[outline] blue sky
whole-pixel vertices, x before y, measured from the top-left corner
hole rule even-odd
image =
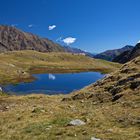
[[[73,40],[74,43],[69,44],[73,47],[77,47],[91,52],[101,52],[108,49],[120,48],[128,44],[135,45],[140,39],[140,10],[139,6],[140,4],[140,0],[0,0],[0,24],[14,25],[19,28],[25,31],[34,33],[42,37],[46,37],[54,41],[62,42],[65,38],[70,37],[77,40]],[[49,25],[52,30],[48,29]],[[61,40],[57,41],[61,36]]]

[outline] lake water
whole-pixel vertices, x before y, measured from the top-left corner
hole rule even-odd
[[[37,79],[35,81],[27,83],[21,83],[14,85],[8,85],[4,87],[8,93],[19,95],[24,94],[37,93],[52,94],[61,94],[59,93],[67,94],[75,90],[78,90],[100,79],[105,75],[100,74],[102,73],[96,72],[83,72],[79,73],[75,73],[57,74],[36,74],[32,75]]]

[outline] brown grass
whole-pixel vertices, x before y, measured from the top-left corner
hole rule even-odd
[[[55,72],[59,73],[70,72],[92,71],[109,72],[114,70],[120,67],[120,65],[116,63],[107,62],[107,61],[93,59],[85,56],[79,55],[73,55],[69,53],[42,53],[34,51],[17,51],[13,52],[9,52],[1,54],[0,55],[0,83],[16,82],[23,81],[28,81],[32,80],[31,74],[34,73],[40,73]]]

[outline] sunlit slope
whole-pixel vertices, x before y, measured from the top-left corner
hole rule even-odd
[[[92,58],[81,55],[75,55],[68,53],[43,53],[35,51],[12,51],[14,52],[9,52],[0,54],[0,82],[12,80],[10,79],[19,79],[28,78],[30,77],[30,73],[55,72],[63,73],[64,72],[71,72],[90,71],[94,71],[109,72],[114,70],[119,67],[120,67],[120,65],[116,63],[106,62],[108,61],[100,60],[92,59]]]

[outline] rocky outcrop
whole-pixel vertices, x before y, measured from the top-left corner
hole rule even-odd
[[[132,100],[136,98],[139,98],[140,92],[140,57],[138,57],[133,60],[125,64],[118,70],[117,71],[105,76],[104,78],[89,86],[88,86],[81,90],[73,93],[72,94],[69,100],[91,100],[95,103],[113,102],[126,100],[127,99]],[[66,100],[65,98],[64,102]]]
[[[54,52],[61,51],[61,52],[65,51],[63,47],[46,38],[40,38],[39,36],[29,33],[24,32],[14,27],[6,26],[2,26],[1,24],[0,29],[0,52],[10,51],[19,50],[34,50],[42,52]]]

